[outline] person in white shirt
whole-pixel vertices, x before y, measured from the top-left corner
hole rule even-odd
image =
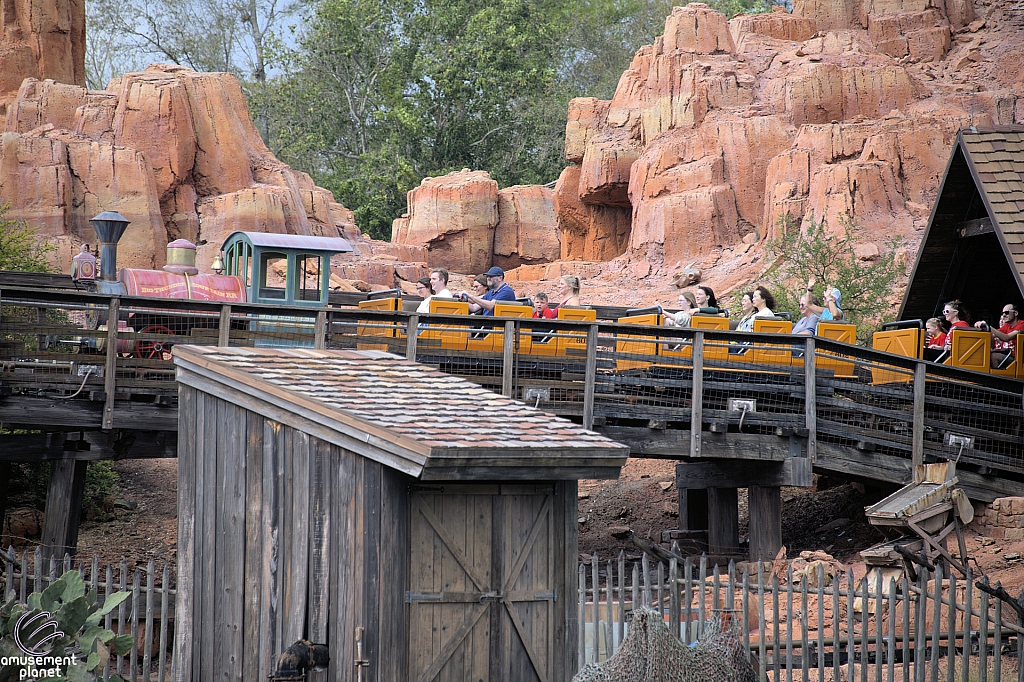
[[[431,289],[434,296],[441,298],[453,298],[453,296],[447,288],[449,277],[449,272],[444,268],[436,268],[431,271],[430,276]]]
[[[423,297],[423,299],[415,311],[420,314],[429,313],[430,302],[433,297],[431,289],[431,280],[428,278],[420,278],[416,284],[416,294]]]

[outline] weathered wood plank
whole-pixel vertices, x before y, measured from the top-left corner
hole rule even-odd
[[[736,433],[718,434],[707,433],[704,438],[702,457],[713,458],[776,461],[784,461],[789,455],[789,441],[773,435],[745,434]],[[607,426],[597,428],[599,433],[630,447],[630,455],[636,457],[649,457],[686,458],[689,453],[690,431],[678,429],[661,430],[638,427]]]
[[[75,554],[84,493],[87,462],[65,459],[52,462],[45,509],[41,541],[44,556],[62,557],[66,553]]]
[[[592,324],[587,329],[586,352],[583,405],[583,427],[589,430],[593,429],[594,417],[595,386],[596,382],[598,325]]]
[[[750,561],[770,561],[775,557],[782,545],[781,492],[778,486],[767,484],[763,485],[750,485],[748,489],[749,517]],[[788,461],[805,461],[810,465],[810,459]]]
[[[94,461],[108,459],[172,458],[177,456],[178,436],[177,431],[167,432],[135,431],[118,441],[112,441],[113,434],[86,430],[83,434],[67,434],[85,441],[90,449],[74,450],[64,450],[64,432],[46,433],[0,434],[0,462],[21,462],[63,460]]]
[[[408,486],[411,479],[399,472],[384,468],[382,472],[381,499],[381,534],[379,622],[386,625],[381,629],[379,657],[373,662],[375,673],[371,678],[387,682],[403,682],[408,679],[407,666],[406,613],[404,595],[408,580],[408,549],[410,545],[409,522]]]
[[[103,428],[103,415],[104,403],[85,400],[60,400],[33,396],[13,395],[0,398],[0,421],[10,428],[51,429],[66,427],[70,430],[79,428],[96,429]],[[177,407],[134,401],[116,400],[113,427],[151,431],[177,431]]]
[[[727,554],[737,552],[739,545],[738,506],[737,489],[733,487],[708,488],[709,514],[709,526],[708,530],[709,544],[709,553],[714,554]]]
[[[310,435],[294,429],[288,429],[286,440],[288,446],[286,467],[290,472],[290,480],[285,490],[285,507],[286,511],[288,546],[286,555],[281,556],[285,566],[286,576],[282,604],[284,648],[305,635],[305,622],[308,617],[309,542],[310,478]]]
[[[364,477],[362,483],[362,499],[364,523],[362,540],[363,601],[363,623],[366,628],[364,638],[364,657],[372,662],[380,660],[381,623],[380,618],[381,586],[381,548],[382,464],[363,459]]]
[[[263,525],[263,447],[264,421],[261,415],[245,410],[245,475],[244,600],[242,640],[244,649],[247,653],[243,660],[242,675],[245,680],[267,679],[262,669],[263,661],[260,626],[265,605],[263,601],[263,553],[270,548],[264,544]]]
[[[329,630],[328,619],[330,572],[330,546],[332,530],[330,508],[330,445],[312,437],[309,442],[310,463],[309,558],[307,637],[315,643],[326,643]],[[328,671],[313,671],[311,675],[311,682],[326,682]]]
[[[285,482],[284,462],[282,450],[284,426],[269,419],[263,418],[262,452],[258,456],[262,456],[262,506],[260,510],[261,537],[263,546],[259,569],[261,574],[259,587],[261,604],[259,628],[260,637],[258,655],[260,666],[260,679],[266,679],[273,671],[274,653],[281,651],[280,608],[282,571],[280,562],[281,548],[281,537],[282,493]]]
[[[177,468],[178,477],[177,570],[177,587],[179,591],[175,605],[175,621],[174,644],[172,658],[172,682],[192,682],[193,635],[195,620],[195,533],[197,493],[196,454],[197,433],[196,429],[197,409],[197,395],[195,389],[179,385],[179,404],[181,413],[179,427],[184,437],[179,443]],[[108,566],[107,581],[109,590],[110,570]]]
[[[107,319],[106,358],[105,367],[105,388],[106,398],[103,411],[102,426],[105,429],[113,428],[114,416],[114,405],[116,389],[117,349],[117,340],[120,300],[114,297],[109,300]]]
[[[912,428],[912,461],[915,466],[924,463],[924,442],[926,386],[926,366],[922,363],[918,363],[915,367],[913,388],[914,394]]]
[[[800,486],[804,487],[812,485],[812,467],[809,458],[790,458],[782,462],[759,462],[728,460],[713,462],[682,462],[676,465],[676,484],[681,489],[703,489],[728,487],[745,488],[753,485],[770,486]]]
[[[555,635],[552,643],[557,656],[554,660],[554,679],[572,679],[578,671],[578,645],[580,624],[576,614],[575,602],[570,597],[576,584],[576,570],[578,559],[578,481],[572,480],[558,483],[555,492],[554,535],[556,546],[561,552],[557,555],[554,611],[556,624]]]
[[[197,538],[196,577],[197,617],[195,629],[194,650],[194,682],[213,682],[216,665],[212,643],[217,633],[215,625],[216,563],[216,544],[217,462],[218,398],[199,392],[197,409],[203,423],[197,425],[197,439],[201,444],[201,449],[197,449],[197,480],[201,493],[201,502],[197,501]]]
[[[225,401],[217,400],[216,481],[216,501],[214,509],[216,516],[215,561],[212,572],[214,579],[214,606],[215,628],[212,642],[215,666],[213,673],[216,682],[241,682],[244,655],[243,636],[245,542],[245,501],[247,430],[245,419],[246,410]]]

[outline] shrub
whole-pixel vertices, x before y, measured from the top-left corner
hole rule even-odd
[[[15,642],[15,630],[24,615],[30,619],[45,612],[43,618],[55,620],[56,628],[48,628],[36,638],[57,630],[62,634],[48,642],[42,649],[49,649],[45,656],[74,658],[69,666],[61,666],[58,676],[44,678],[50,680],[67,680],[71,682],[94,682],[111,656],[126,655],[131,649],[134,640],[131,635],[118,635],[101,625],[103,618],[126,599],[130,593],[126,591],[115,592],[107,596],[101,606],[97,599],[97,592],[88,588],[76,569],[66,573],[43,590],[29,595],[24,605],[12,598],[0,606],[0,657],[7,659],[9,664],[0,668],[0,682],[13,682],[18,680],[23,667],[20,662],[10,662],[10,658],[23,659],[27,655]],[[111,680],[121,680],[117,675],[111,675]],[[39,626],[34,623],[31,629],[35,630]]]
[[[856,325],[858,339],[862,342],[868,339],[881,323],[895,319],[895,298],[907,273],[896,263],[895,252],[904,245],[900,238],[888,239],[880,256],[872,261],[861,261],[854,253],[855,241],[862,229],[853,219],[842,219],[842,229],[838,233],[830,229],[826,220],[816,220],[812,213],[801,230],[788,214],[779,219],[782,236],[767,243],[766,250],[771,266],[765,274],[765,280],[776,299],[778,310],[788,310],[796,321],[799,317],[798,299],[805,291],[807,281],[813,276],[817,279],[816,292],[820,296],[826,286],[838,287],[842,294],[841,305],[846,321]]]

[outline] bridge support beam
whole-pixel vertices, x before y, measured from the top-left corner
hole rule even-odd
[[[725,555],[736,554],[739,550],[739,534],[738,501],[737,488],[708,488],[708,534],[709,554],[716,555]]]
[[[708,527],[708,494],[706,489],[696,489],[678,488],[679,529],[686,531],[706,531]]]
[[[70,459],[52,461],[50,479],[47,494],[41,544],[44,557],[51,555],[59,560],[67,553],[74,555],[76,550],[88,462]]]
[[[777,486],[750,485],[748,491],[750,561],[773,560],[782,545],[781,502],[781,488]]]

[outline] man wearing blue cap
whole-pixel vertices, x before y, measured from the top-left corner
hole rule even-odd
[[[840,307],[841,297],[841,293],[839,289],[835,287],[826,287],[825,291],[823,295],[824,303],[823,307],[807,303],[807,312],[818,315],[820,322],[839,321],[844,320],[844,314]],[[807,293],[813,293],[813,287],[816,281],[813,276],[808,280],[807,287]]]
[[[487,290],[480,298],[464,291],[460,298],[480,307],[482,315],[489,316],[494,314],[494,307],[497,302],[514,302],[516,298],[513,290],[504,280],[504,269],[493,265],[485,274],[487,282]]]

